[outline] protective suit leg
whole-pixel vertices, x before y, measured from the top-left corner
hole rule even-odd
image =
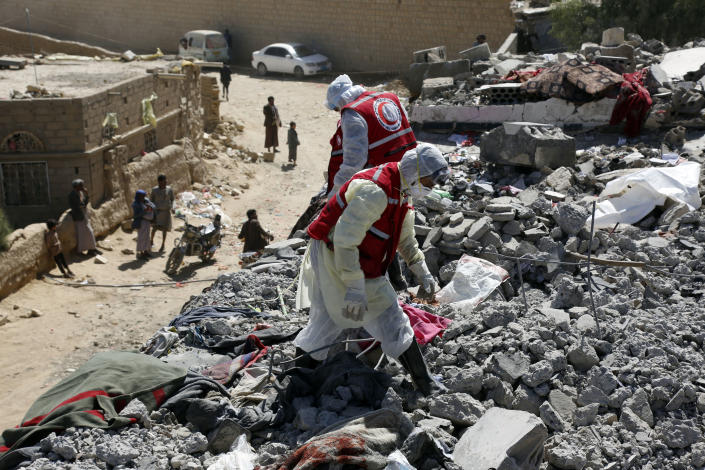
[[[402,274],[401,268],[399,262],[399,255],[395,253],[394,257],[389,265],[387,272],[390,281],[393,287],[397,291],[401,291],[406,290],[408,286]]]
[[[409,374],[415,386],[426,396],[447,390],[444,386],[436,381],[431,375],[419,346],[415,339],[410,346],[399,358],[402,365]]]

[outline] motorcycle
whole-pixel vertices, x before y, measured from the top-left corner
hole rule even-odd
[[[185,229],[180,239],[175,241],[175,246],[170,253],[167,260],[165,272],[169,275],[173,275],[177,272],[183,261],[184,256],[189,256],[198,255],[203,263],[205,263],[213,259],[216,249],[220,246],[221,238],[221,216],[216,214],[213,223],[206,225],[194,226],[185,221]]]

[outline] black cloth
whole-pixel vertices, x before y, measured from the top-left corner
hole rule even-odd
[[[323,395],[334,395],[337,386],[348,386],[353,393],[353,401],[356,406],[378,409],[392,380],[387,374],[374,370],[355,358],[355,353],[344,351],[328,359],[315,369],[293,368],[282,373],[279,377],[283,390],[279,395],[288,423],[295,418],[296,411],[293,405],[293,400],[298,397],[313,395],[315,399],[315,405],[320,407],[320,400]]]
[[[195,372],[189,370],[180,389],[165,401],[161,406],[172,411],[178,416],[183,416],[191,403],[195,399],[203,398],[211,391],[219,392],[224,396],[229,397],[229,393],[225,387],[216,381]]]
[[[72,190],[68,196],[68,201],[71,211],[70,213],[74,221],[80,221],[85,219],[85,215],[84,210],[87,205],[88,201],[88,194],[84,195],[78,191]]]
[[[258,316],[267,317],[267,315],[248,308],[238,308],[227,306],[221,306],[209,305],[196,308],[183,312],[172,320],[169,325],[178,327],[198,322],[205,319],[214,318],[226,318],[236,316],[242,316],[251,317]]]
[[[221,353],[232,353],[239,355],[255,349],[249,344],[251,335],[257,337],[263,345],[268,346],[291,340],[296,337],[301,329],[286,332],[274,327],[255,331],[235,337],[228,336],[204,337],[205,345],[210,350]]]
[[[263,229],[257,219],[250,219],[244,223],[238,236],[239,240],[244,238],[245,242],[243,250],[245,252],[259,252],[267,246],[269,240],[271,239],[269,234]]]

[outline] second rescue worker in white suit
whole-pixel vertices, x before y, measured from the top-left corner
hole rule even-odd
[[[358,172],[330,199],[319,216],[307,229],[311,239],[301,270],[297,302],[299,307],[310,307],[309,323],[296,338],[297,355],[331,344],[345,328],[363,328],[380,342],[385,354],[400,361],[410,375],[415,385],[426,395],[439,388],[430,375],[407,317],[399,306],[396,293],[384,274],[397,249],[426,292],[432,294],[436,286],[415,238],[413,209],[409,197],[422,199],[434,185],[446,181],[449,172],[446,161],[435,146],[422,144],[406,152],[400,162],[392,162]],[[328,350],[322,350],[311,355],[314,360],[325,360]]]

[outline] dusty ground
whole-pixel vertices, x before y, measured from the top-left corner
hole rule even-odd
[[[59,285],[49,276],[43,280],[36,280],[0,302],[0,310],[9,315],[11,322],[0,327],[0,368],[3,378],[0,382],[0,430],[17,425],[33,401],[61,377],[74,370],[95,352],[110,349],[135,349],[176,314],[187,299],[207,286],[207,282],[186,283],[181,286],[149,287],[141,289],[85,287],[75,288]],[[337,115],[323,108],[326,86],[322,78],[299,82],[281,77],[254,78],[246,74],[234,74],[230,90],[230,102],[221,105],[221,115],[235,119],[246,127],[237,140],[245,147],[261,152],[264,140],[262,107],[269,95],[275,96],[283,122],[297,121],[300,142],[297,168],[286,169],[286,126],[278,134],[283,147],[273,163],[235,163],[226,159],[208,161],[210,173],[233,184],[248,182],[249,187],[240,198],[224,197],[224,208],[234,222],[212,265],[203,266],[195,257],[187,258],[181,279],[193,280],[213,278],[227,270],[236,269],[241,246],[234,235],[249,208],[257,208],[263,225],[274,232],[277,239],[285,238],[300,212],[306,207],[311,196],[320,188],[329,153],[329,139],[335,128]],[[135,248],[134,235],[118,229],[99,243],[113,249],[102,253],[109,264],[96,264],[92,258],[70,260],[72,270],[79,276],[89,275],[99,284],[120,284],[171,281],[163,272],[166,260],[165,253],[145,262],[120,252],[125,248]],[[42,316],[27,318],[30,309],[38,309]],[[179,232],[171,232],[167,240],[168,248]],[[50,274],[56,278],[58,272],[55,268]],[[245,172],[254,174],[252,178],[246,177]]]

